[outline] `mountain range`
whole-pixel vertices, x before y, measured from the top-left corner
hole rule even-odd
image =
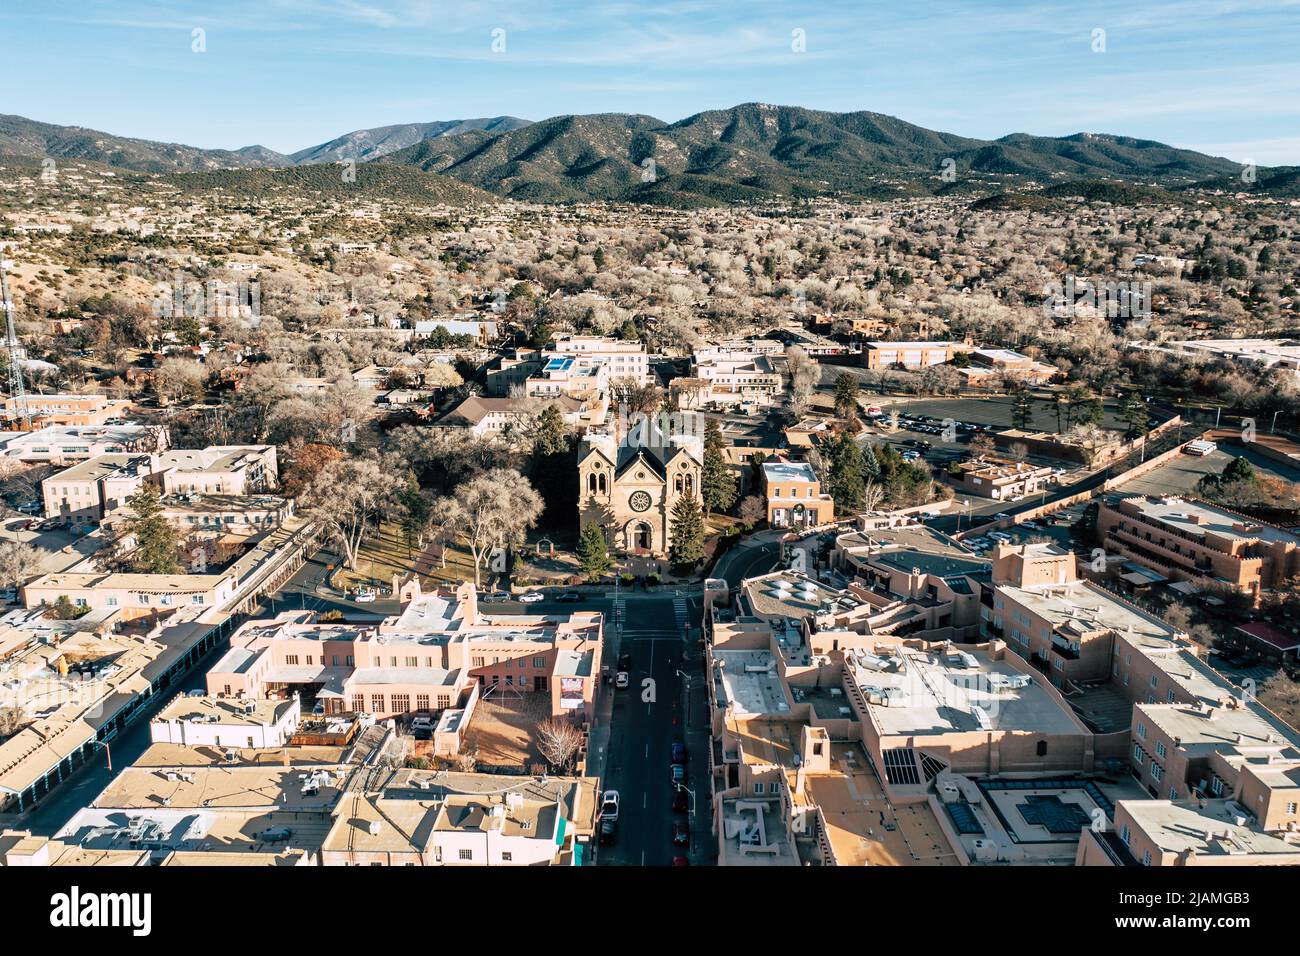
[[[509,116],[396,125],[356,131],[288,155],[259,146],[217,151],[121,137],[77,127],[59,127],[14,116],[0,116],[0,155],[76,158],[149,173],[179,173],[307,167],[352,158],[363,164],[406,167],[501,196],[528,201],[559,202],[597,199],[683,206],[832,194],[869,198],[950,193],[984,194],[1050,187],[1062,188],[1077,181],[1109,181],[1176,191],[1199,185],[1232,190],[1242,170],[1238,163],[1152,141],[1090,132],[1052,138],[1018,133],[990,141],[930,130],[886,115],[864,111],[842,113],[751,103],[705,112],[671,123],[640,114],[568,115],[532,122]],[[1257,185],[1294,189],[1295,178],[1260,169]],[[430,190],[472,196],[473,190],[456,192],[449,183]],[[376,171],[376,182],[394,176]]]

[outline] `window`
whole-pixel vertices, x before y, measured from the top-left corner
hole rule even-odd
[[[1152,856],[1149,850],[1144,853],[1142,862],[1144,866],[1150,866],[1152,861]]]
[[[471,861],[473,858],[473,853],[472,849],[460,849],[458,852],[459,859],[463,861]]]
[[[1175,787],[1171,787],[1169,793],[1169,800],[1174,801],[1178,799],[1177,788]]]
[[[449,694],[440,694],[437,699],[439,709],[444,709],[450,707],[451,703],[451,699]]]
[[[353,707],[353,711],[359,713],[365,711],[365,703],[363,695],[358,694],[353,696],[352,701]]]
[[[1135,744],[1133,752],[1133,758],[1140,766],[1143,762],[1144,758],[1144,754],[1141,747]]]
[[[1163,759],[1167,755],[1167,750],[1163,742],[1157,742],[1155,750],[1158,757]]]
[[[410,710],[410,698],[408,694],[395,694],[390,697],[391,709],[395,712],[404,713]]]
[[[418,657],[412,656],[408,656],[406,659],[406,666],[408,667],[415,668],[419,666],[419,661]]]
[[[1158,782],[1162,779],[1163,771],[1159,764],[1158,764],[1153,761],[1150,770],[1151,776],[1153,781]]]
[[[1146,739],[1147,735],[1147,730],[1144,724],[1139,723],[1137,726],[1137,736],[1141,739]]]
[[[1130,843],[1130,827],[1126,824],[1121,827],[1121,839],[1126,845]]]
[[[501,858],[503,862],[512,862],[512,853],[508,851],[502,851]]]
[[[1294,815],[1297,811],[1297,804],[1294,802],[1290,802],[1286,804],[1286,814]]]
[[[545,667],[545,657],[538,656],[533,658],[533,663],[534,667],[540,669]]]
[[[427,694],[418,694],[416,697],[416,705],[417,709],[423,711],[429,709],[430,703],[430,696]]]
[[[287,666],[295,666],[299,664],[299,655],[286,655],[285,662]]]
[[[765,784],[761,782],[755,782],[753,786],[754,792],[756,794],[760,794],[764,793]]]
[[[371,700],[372,710],[377,713],[384,711],[384,696],[381,694],[371,694]]]

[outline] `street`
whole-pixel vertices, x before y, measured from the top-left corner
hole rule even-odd
[[[615,598],[593,595],[578,603],[557,603],[550,599],[529,606],[510,601],[487,606],[490,613],[558,614],[578,610],[598,610],[606,615],[604,663],[614,673],[620,654],[630,655],[629,688],[617,690],[603,684],[598,699],[598,720],[609,714],[608,750],[592,754],[593,772],[603,763],[602,789],[619,791],[621,802],[616,844],[597,847],[596,860],[599,865],[670,866],[676,857],[686,857],[692,865],[711,864],[717,855],[711,832],[707,774],[708,723],[702,652],[698,644],[701,609],[701,589],[665,587],[648,591],[621,592],[617,602],[622,624],[614,620]],[[685,787],[694,794],[694,813],[672,813],[671,746],[674,741],[686,743],[688,756]],[[675,818],[690,823],[691,848],[674,847],[671,827]]]

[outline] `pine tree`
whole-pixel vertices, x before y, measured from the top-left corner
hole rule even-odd
[[[836,378],[834,383],[835,403],[836,414],[843,418],[855,418],[858,408],[859,382],[850,372],[841,372]]]
[[[673,508],[671,518],[672,542],[669,551],[669,558],[673,565],[680,567],[694,567],[702,560],[704,551],[704,524],[699,502],[692,494],[679,498]]]
[[[861,509],[865,488],[863,456],[849,435],[841,435],[829,448],[829,492],[835,502],[837,512],[844,514],[853,513]]]
[[[708,512],[725,511],[734,504],[737,494],[735,476],[730,470],[723,455],[724,441],[720,428],[716,420],[711,419],[707,422],[704,443],[704,452],[701,476],[701,492],[704,505]]]
[[[179,544],[179,534],[163,516],[159,493],[154,485],[146,482],[137,494],[127,500],[134,515],[127,524],[127,532],[136,538],[137,548],[130,556],[130,563],[134,571],[141,573],[176,574],[180,569],[175,555]]]
[[[1028,391],[1022,389],[1016,395],[1012,411],[1012,423],[1014,428],[1022,430],[1028,430],[1032,421],[1032,400]]]
[[[534,447],[534,455],[540,457],[550,456],[567,450],[568,438],[561,412],[555,405],[547,405],[539,417],[539,425]]]
[[[598,583],[613,565],[609,556],[603,528],[597,523],[593,522],[586,525],[581,531],[577,552],[584,575],[589,583]]]

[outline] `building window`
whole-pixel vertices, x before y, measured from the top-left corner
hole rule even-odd
[[[423,711],[429,709],[430,703],[430,696],[426,694],[419,694],[416,698],[417,709]]]
[[[1123,842],[1127,845],[1130,843],[1130,827],[1126,824],[1122,826],[1120,835]]]
[[[1152,761],[1150,773],[1153,781],[1158,782],[1161,780],[1163,773],[1162,769],[1159,764]]]
[[[406,713],[410,708],[410,697],[406,694],[395,694],[391,696],[391,709],[395,712]]]
[[[460,849],[458,852],[459,859],[463,861],[472,861],[473,857],[473,853],[472,849]]]
[[[1144,853],[1142,862],[1144,866],[1150,866],[1152,861],[1152,856],[1149,850]]]
[[[1134,745],[1133,756],[1134,761],[1141,765],[1144,759],[1144,755],[1142,749],[1139,745]]]
[[[764,793],[765,785],[761,782],[755,782],[753,786],[754,792],[756,794],[760,794]]]
[[[508,851],[502,851],[501,858],[503,862],[512,862],[512,853]]]
[[[439,708],[444,709],[450,707],[451,703],[450,695],[446,694],[440,694],[437,699]]]
[[[286,655],[285,662],[287,666],[295,666],[299,664],[299,655]]]
[[[377,713],[384,711],[384,696],[381,694],[371,694],[371,702],[372,710]]]
[[[364,712],[365,708],[364,695],[354,695],[352,699],[353,707],[353,711],[357,713]]]
[[[1147,735],[1147,730],[1144,724],[1139,723],[1137,726],[1137,736],[1141,739],[1146,739]]]
[[[1167,755],[1167,750],[1163,742],[1157,742],[1155,749],[1158,757],[1163,759]]]
[[[1294,815],[1297,811],[1297,804],[1294,802],[1289,802],[1286,806],[1286,813],[1290,815]]]

